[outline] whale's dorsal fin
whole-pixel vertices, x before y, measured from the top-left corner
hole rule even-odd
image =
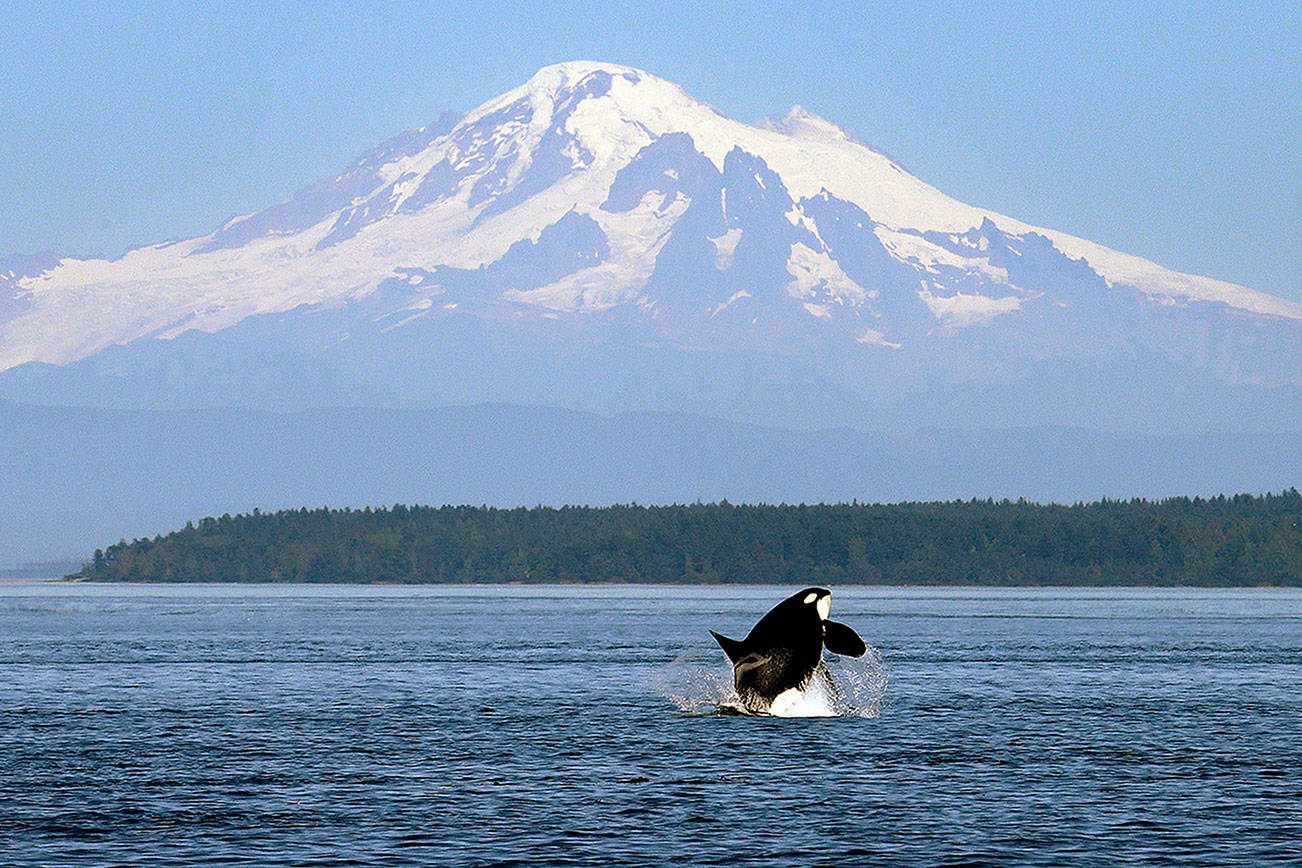
[[[743,642],[729,638],[711,630],[711,634],[723,649],[731,661],[735,664],[740,658],[744,657],[747,653]]]
[[[849,626],[828,620],[823,622],[824,630],[824,646],[831,652],[842,655],[856,657],[862,656],[867,650],[866,644],[858,634]]]

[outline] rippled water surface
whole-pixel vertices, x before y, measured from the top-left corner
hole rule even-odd
[[[0,583],[0,862],[21,865],[585,865],[589,864],[814,865],[1302,864],[1302,594],[1295,591],[1140,591],[835,589],[833,617],[854,626],[880,655],[880,665],[842,672],[869,693],[858,715],[801,719],[712,716],[707,691],[728,669],[707,628],[739,636],[792,588],[118,586]]]

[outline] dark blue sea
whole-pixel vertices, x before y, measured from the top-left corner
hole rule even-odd
[[[729,670],[708,629],[739,636],[793,588],[606,587],[116,586],[27,582],[0,584],[0,862],[6,865],[525,866],[572,865],[1302,865],[1302,595],[1299,591],[835,589],[832,617],[855,627],[873,648],[863,659],[833,663],[843,693],[833,717],[782,718],[715,715]]]

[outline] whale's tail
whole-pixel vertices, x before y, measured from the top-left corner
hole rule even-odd
[[[710,632],[725,652],[729,658],[734,664],[748,653],[743,642],[729,638],[711,630]]]

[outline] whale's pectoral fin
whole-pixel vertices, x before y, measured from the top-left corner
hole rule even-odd
[[[711,634],[723,649],[731,661],[735,664],[740,658],[744,657],[747,653],[744,647],[744,643],[730,638],[711,630]]]
[[[824,622],[824,643],[827,650],[837,654],[855,657],[863,656],[867,649],[866,642],[849,626],[828,620]]]

